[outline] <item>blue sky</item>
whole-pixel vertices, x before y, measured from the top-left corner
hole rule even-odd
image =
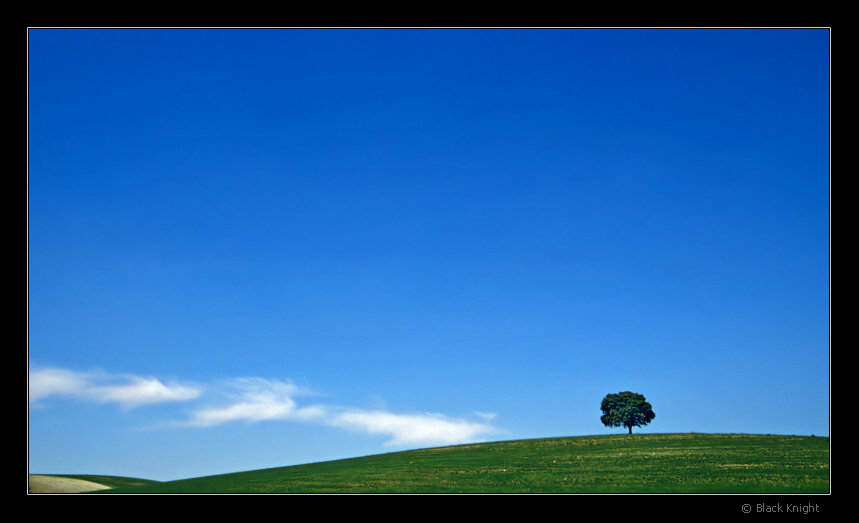
[[[829,435],[830,277],[829,30],[583,30],[345,30],[80,30],[30,29],[28,35],[28,448],[30,472],[115,474],[167,480],[465,442],[618,433],[599,422],[601,398],[627,389],[646,395],[657,416],[642,432],[726,432]]]

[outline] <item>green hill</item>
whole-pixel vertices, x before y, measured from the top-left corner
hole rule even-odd
[[[138,486],[156,482],[144,479],[113,476],[91,475],[50,475],[28,474],[28,493],[46,493],[50,494],[63,493],[80,493],[131,486]]]
[[[317,463],[115,488],[104,493],[829,493],[829,437],[690,433],[686,434],[639,434],[535,439],[433,448]]]

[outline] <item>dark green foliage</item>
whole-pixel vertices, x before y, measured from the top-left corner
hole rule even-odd
[[[651,404],[647,402],[644,396],[640,394],[627,391],[616,394],[609,394],[602,400],[601,407],[603,414],[600,419],[606,427],[616,427],[623,426],[628,428],[630,434],[632,434],[632,427],[640,427],[648,425],[655,417]]]

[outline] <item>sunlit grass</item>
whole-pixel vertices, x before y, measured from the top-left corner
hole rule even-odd
[[[393,453],[320,463],[237,473],[115,489],[114,492],[297,493],[690,493],[824,493],[829,491],[829,439],[824,437],[711,434],[637,434],[524,440],[446,447]]]

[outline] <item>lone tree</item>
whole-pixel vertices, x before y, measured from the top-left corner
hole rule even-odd
[[[629,434],[632,434],[632,427],[641,427],[649,424],[655,417],[651,404],[647,402],[644,396],[640,394],[627,391],[614,394],[609,394],[602,400],[601,407],[603,414],[600,419],[606,427],[616,427],[623,426],[629,428]]]

